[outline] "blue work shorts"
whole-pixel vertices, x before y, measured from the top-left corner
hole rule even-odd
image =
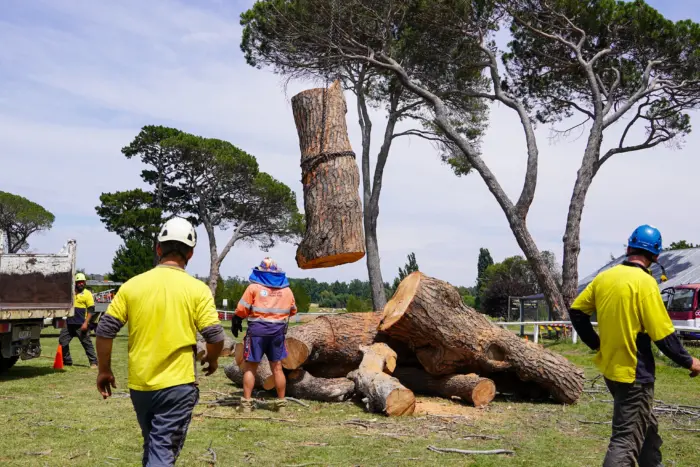
[[[246,335],[244,339],[244,360],[253,363],[259,363],[262,359],[265,354],[270,362],[276,362],[282,360],[287,356],[287,352],[285,344],[285,337],[284,332],[269,336],[254,336]]]

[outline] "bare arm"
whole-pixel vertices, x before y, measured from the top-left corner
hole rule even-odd
[[[105,399],[111,396],[111,388],[116,388],[116,381],[111,368],[111,360],[113,340],[123,325],[119,320],[109,315],[105,315],[99,324],[96,333],[96,349],[98,357],[98,367],[97,386],[98,390],[103,397]]]

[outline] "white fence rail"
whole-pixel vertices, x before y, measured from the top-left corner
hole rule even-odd
[[[571,321],[512,321],[510,322],[495,322],[494,324],[505,327],[512,326],[522,326],[520,327],[534,325],[534,337],[533,339],[536,344],[539,340],[539,330],[540,326],[564,326],[571,327],[572,331],[572,340],[575,345],[578,341],[578,335],[572,325]],[[676,331],[683,331],[700,333],[700,328],[685,326],[674,326]],[[597,326],[598,322],[592,322],[592,326]]]

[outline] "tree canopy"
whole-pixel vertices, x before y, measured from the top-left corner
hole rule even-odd
[[[47,230],[51,228],[55,219],[54,215],[38,204],[18,195],[0,191],[0,230],[4,233],[7,243],[9,253],[16,253],[28,248],[28,240],[29,236],[38,231]]]
[[[152,243],[150,239],[138,238],[129,238],[124,244],[120,245],[116,252],[112,262],[112,271],[110,275],[111,280],[119,282],[124,282],[151,269],[153,265],[153,258]]]
[[[323,0],[268,0],[278,15],[261,27],[282,30],[282,20],[303,17],[309,26],[287,31],[310,61],[314,54],[340,66],[365,64],[379,73],[391,73],[411,95],[420,97],[432,113],[428,119],[451,144],[457,174],[471,169],[482,178],[500,206],[519,245],[533,269],[556,317],[563,317],[577,291],[581,220],[586,197],[594,178],[604,163],[616,155],[648,149],[664,144],[679,144],[690,129],[689,111],[700,107],[700,26],[690,21],[670,22],[643,1],[580,0],[443,0],[432,2],[416,0],[350,0],[329,4]],[[578,120],[567,128],[555,128],[564,138],[577,128],[589,134],[572,193],[563,236],[564,248],[561,285],[552,273],[527,227],[527,217],[537,188],[539,153],[535,124],[555,124],[574,115]],[[470,122],[452,111],[451,102],[498,103],[516,114],[524,131],[527,157],[523,187],[517,199],[510,199],[477,147],[462,130]],[[250,30],[248,41],[260,41],[257,48],[273,55],[282,45]],[[504,26],[509,27],[512,39],[503,52],[495,44],[495,31]],[[341,27],[330,28],[336,17],[342,18]],[[294,66],[293,60],[281,66]]]
[[[671,250],[680,250],[696,248],[700,247],[700,246],[686,241],[687,240],[681,240],[679,241],[670,243],[669,247],[666,249]]]

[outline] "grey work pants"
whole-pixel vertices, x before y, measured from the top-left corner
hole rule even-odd
[[[63,365],[72,365],[73,363],[69,345],[73,338],[77,337],[84,349],[90,364],[97,364],[98,360],[89,332],[80,332],[81,325],[76,325],[68,324],[67,326],[61,329],[59,336],[59,343],[62,347],[63,359]]]
[[[154,391],[144,391],[130,390],[131,398],[144,439],[142,465],[146,467],[169,467],[174,465],[184,444],[193,410],[199,399],[199,389],[193,384],[185,384]]]
[[[606,383],[614,399],[614,411],[612,425],[612,434],[604,462],[603,467],[634,467],[636,461],[640,467],[657,467],[662,466],[662,457],[660,449],[663,442],[658,433],[658,421],[652,410],[654,399],[654,383],[638,384],[614,382],[606,379]]]

